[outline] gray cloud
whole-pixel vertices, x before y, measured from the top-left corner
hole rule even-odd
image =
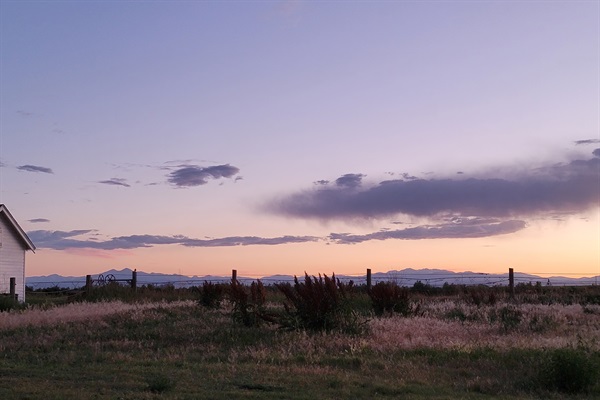
[[[379,218],[402,214],[425,217],[433,217],[445,214],[455,214],[464,216],[503,217],[524,216],[552,212],[572,213],[586,210],[600,203],[600,157],[585,160],[575,160],[565,164],[558,164],[516,173],[509,171],[510,178],[479,177],[466,179],[461,176],[447,179],[388,180],[375,185],[358,187],[349,185],[333,186],[323,186],[289,195],[268,205],[268,209],[287,216],[322,219],[367,218]]]
[[[17,169],[20,170],[30,172],[40,172],[44,173],[53,174],[53,173],[52,169],[46,167],[31,165],[21,165],[23,166],[18,166]]]
[[[34,218],[36,219],[32,219],[28,220],[28,222],[35,223],[45,223],[50,222],[50,220],[45,218]]]
[[[362,178],[366,176],[362,174],[346,174],[336,179],[335,184],[339,187],[349,188],[353,188],[357,187],[361,185],[362,179]]]
[[[600,157],[600,148],[596,149],[591,153],[596,157]]]
[[[239,172],[238,168],[228,164],[206,167],[202,167],[195,165],[182,165],[175,170],[168,174],[168,182],[178,187],[187,187],[203,185],[207,184],[209,179],[231,178]]]
[[[386,230],[363,235],[355,235],[344,233],[332,233],[328,238],[338,244],[353,244],[371,240],[386,240],[391,239],[410,240],[433,239],[478,238],[507,234],[516,232],[526,227],[525,221],[517,220],[500,221],[498,220],[489,220],[467,219],[453,222],[435,225],[427,225],[397,230]]]
[[[577,145],[597,144],[600,143],[600,139],[587,139],[583,140],[578,140],[574,142]]]
[[[109,185],[122,186],[126,187],[130,187],[130,186],[126,181],[125,179],[119,178],[111,178],[111,179],[100,181],[97,182],[99,183]]]
[[[210,239],[196,239],[178,235],[173,236],[151,235],[135,235],[115,237],[104,241],[95,238],[78,240],[73,237],[93,232],[93,230],[58,231],[36,230],[27,233],[38,248],[47,248],[57,250],[63,250],[73,248],[86,248],[107,250],[126,249],[145,248],[160,245],[178,244],[188,247],[216,247],[262,245],[274,245],[294,243],[314,242],[321,239],[311,236],[284,236],[272,238],[265,238],[253,236],[239,236]]]

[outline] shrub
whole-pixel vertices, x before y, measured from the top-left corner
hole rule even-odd
[[[327,275],[312,278],[305,274],[304,282],[300,282],[297,277],[294,277],[294,285],[286,283],[276,285],[286,298],[284,305],[284,314],[279,316],[276,322],[284,329],[293,330],[304,329],[312,331],[330,331],[337,330],[348,333],[361,333],[367,325],[352,308],[349,303],[349,294],[353,287],[352,283],[344,284],[336,280],[334,273],[330,279]]]
[[[20,309],[22,307],[20,303],[16,300],[9,296],[0,295],[0,312],[8,311],[16,309]]]
[[[215,284],[209,281],[205,281],[202,286],[200,290],[200,297],[199,304],[205,307],[210,308],[218,308],[223,300],[225,293],[225,287],[221,284]]]
[[[409,289],[398,286],[395,282],[379,282],[370,289],[369,296],[371,299],[374,311],[376,315],[380,316],[386,313],[398,313],[405,316],[410,315],[410,310]]]
[[[494,305],[497,301],[497,297],[494,289],[484,286],[477,286],[475,287],[471,287],[467,289],[464,298],[467,303],[473,304],[477,306],[486,305]]]
[[[172,378],[160,373],[150,375],[146,378],[147,388],[150,392],[158,394],[166,392],[172,390],[175,386],[175,382]]]
[[[553,350],[544,361],[540,370],[540,384],[547,388],[551,388],[562,392],[571,393],[582,393],[590,391],[597,382],[599,374],[600,366],[597,359],[594,359],[592,354],[582,348],[564,348]]]
[[[505,306],[499,310],[499,318],[501,325],[501,330],[506,333],[514,330],[518,327],[521,322],[523,313],[519,310],[513,307],[509,306]]]
[[[248,327],[252,327],[259,326],[263,320],[271,320],[267,314],[264,306],[266,299],[266,291],[261,281],[252,282],[249,289],[235,279],[229,287],[229,297],[233,305],[232,316],[233,320]]]

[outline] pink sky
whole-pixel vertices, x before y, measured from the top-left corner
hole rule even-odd
[[[586,1],[556,2],[19,2],[0,2],[0,202],[8,207],[39,249],[27,257],[27,275],[81,275],[122,268],[193,275],[229,274],[232,267],[249,276],[330,272],[350,274],[408,268],[443,268],[455,271],[506,272],[510,266],[517,271],[600,275],[600,51],[600,4]]]

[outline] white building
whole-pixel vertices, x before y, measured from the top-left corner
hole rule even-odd
[[[0,293],[10,293],[10,278],[15,278],[16,282],[15,291],[20,301],[25,301],[25,254],[27,250],[35,251],[35,246],[5,206],[4,204],[0,204]]]

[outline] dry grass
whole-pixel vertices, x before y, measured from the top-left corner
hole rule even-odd
[[[53,307],[48,309],[36,308],[32,308],[22,311],[0,313],[0,330],[14,329],[29,326],[41,326],[89,320],[100,320],[105,317],[113,314],[126,313],[131,313],[132,318],[146,310],[178,307],[195,305],[194,301],[189,300],[187,301],[144,303],[126,303],[119,301],[112,301],[92,303],[73,303],[61,306]]]
[[[192,301],[128,304],[118,301],[99,303],[78,303],[44,310],[32,308],[21,312],[0,313],[0,398],[159,398],[265,398],[314,399],[347,398],[368,399],[386,396],[392,398],[487,398],[491,395],[503,398],[571,398],[565,394],[522,386],[535,379],[536,367],[555,349],[582,347],[597,354],[600,350],[600,306],[511,304],[505,301],[479,306],[460,300],[421,300],[417,315],[409,318],[398,316],[369,319],[369,333],[360,335],[279,331],[273,326],[247,328],[233,322],[229,313],[232,304],[224,303],[220,309],[202,308]],[[518,321],[507,329],[501,313],[506,309],[516,312]],[[89,387],[85,393],[71,393],[69,387]]]

